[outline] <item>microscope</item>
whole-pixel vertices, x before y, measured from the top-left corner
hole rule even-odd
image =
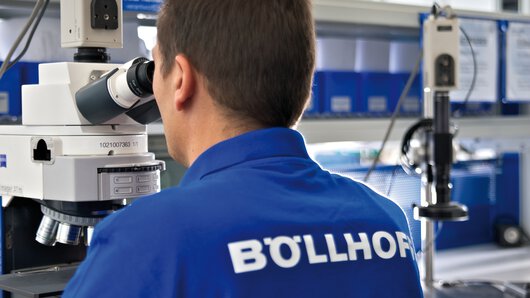
[[[454,152],[453,147],[453,134],[450,121],[450,103],[449,92],[458,88],[459,74],[459,38],[460,28],[459,21],[450,7],[439,8],[433,5],[433,10],[423,24],[423,75],[424,99],[423,118],[410,127],[404,135],[401,148],[402,154],[401,164],[407,173],[416,174],[421,174],[422,189],[420,205],[414,206],[414,218],[421,221],[423,262],[422,263],[424,288],[428,297],[435,288],[434,271],[435,235],[434,226],[435,222],[452,221],[465,221],[468,217],[467,207],[451,200],[452,185],[450,178]],[[414,134],[420,135],[421,150],[416,150],[416,156],[410,153],[411,149],[411,140]]]
[[[146,124],[159,119],[160,114],[153,96],[152,83],[154,63],[145,58],[136,58],[122,65],[108,63],[110,59],[105,48],[122,48],[122,22],[123,16],[121,0],[60,0],[62,47],[77,48],[73,62],[47,63],[39,65],[39,84],[22,86],[22,124],[0,126],[0,193],[3,208],[4,238],[2,253],[3,273],[8,273],[26,266],[52,266],[54,261],[68,263],[82,260],[94,228],[104,217],[125,206],[138,197],[160,192],[160,174],[165,168],[164,162],[155,160],[154,154],[148,152]],[[18,241],[20,233],[13,235],[14,225],[25,226],[25,221],[35,221],[35,215],[28,216],[27,210],[19,208],[12,214],[8,212],[11,205],[18,206],[24,200],[28,205],[37,206],[42,214],[40,223],[33,233],[34,242]],[[37,262],[15,262],[15,255],[19,259],[32,257]]]

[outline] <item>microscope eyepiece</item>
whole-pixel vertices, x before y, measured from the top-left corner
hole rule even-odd
[[[98,79],[83,87],[75,93],[76,103],[79,111],[91,124],[102,124],[124,113],[136,121],[142,124],[146,124],[160,118],[159,112],[153,97],[153,89],[152,85],[155,66],[154,62],[142,57],[131,60],[122,66],[107,73]],[[149,115],[141,115],[146,112]]]
[[[132,65],[127,71],[127,82],[130,89],[135,94],[139,97],[143,97],[148,96],[153,94],[152,84],[154,72],[154,62],[149,60],[145,58],[138,58],[133,61]]]

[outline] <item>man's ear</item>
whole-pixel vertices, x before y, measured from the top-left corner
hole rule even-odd
[[[193,96],[195,92],[196,82],[195,72],[193,67],[187,57],[181,54],[180,54],[175,57],[175,71],[177,71],[174,99],[174,103],[177,111],[182,111],[189,102]]]

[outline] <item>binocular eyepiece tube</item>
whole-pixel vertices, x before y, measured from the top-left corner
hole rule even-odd
[[[140,124],[146,124],[160,119],[160,113],[153,96],[153,90],[152,85],[155,66],[154,62],[142,57],[131,60],[122,66],[114,69],[96,80],[77,91],[75,95],[76,104],[79,111],[91,124],[102,124],[122,114],[126,114]]]

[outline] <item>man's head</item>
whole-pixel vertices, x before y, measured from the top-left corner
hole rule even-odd
[[[243,121],[253,122],[264,127],[280,126],[289,127],[295,124],[302,113],[309,95],[314,63],[314,31],[310,0],[166,0],[158,19],[158,49],[160,56],[157,62],[163,75],[168,74],[174,66],[176,56],[181,54],[188,58],[192,67],[204,78],[203,82],[209,94],[228,116]]]

